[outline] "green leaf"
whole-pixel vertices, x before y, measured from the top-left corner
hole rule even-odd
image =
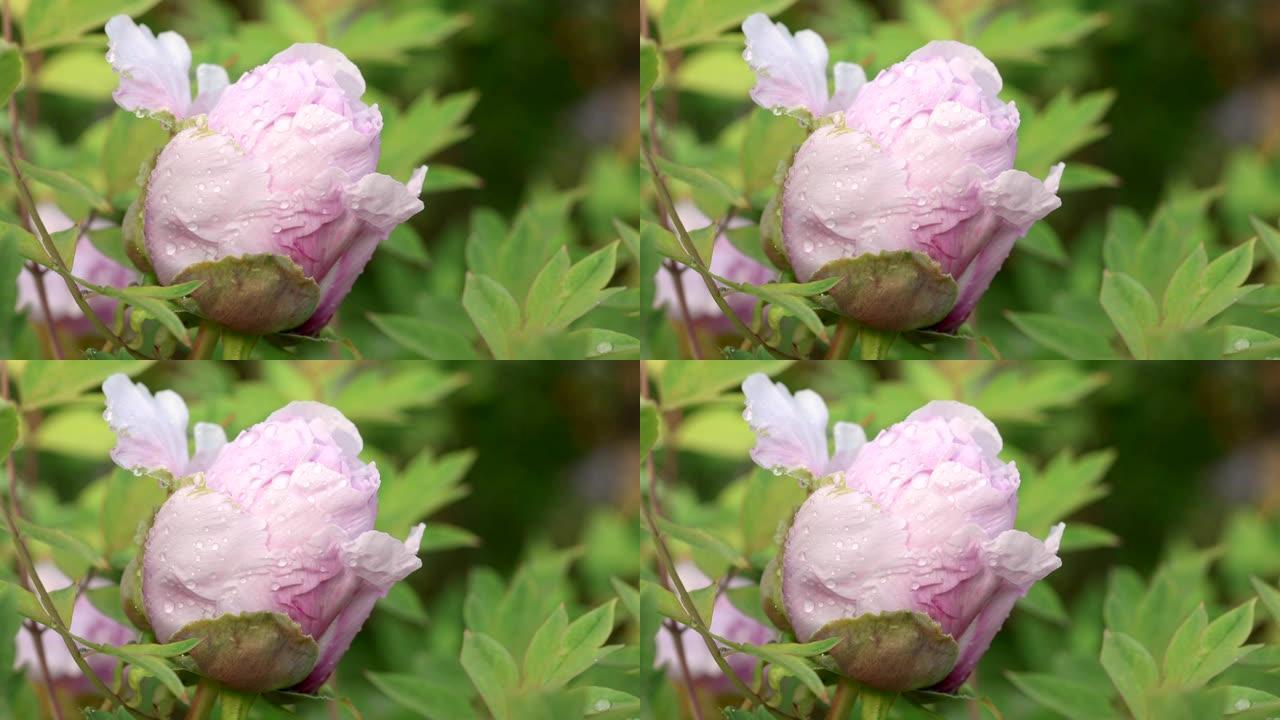
[[[1100,301],[1103,308],[1116,327],[1135,359],[1148,359],[1150,355],[1147,332],[1158,325],[1158,311],[1150,293],[1135,279],[1124,273],[1104,272]]]
[[[534,634],[526,650],[523,664],[521,688],[534,689],[541,687],[551,674],[555,664],[562,653],[565,632],[568,626],[568,617],[564,605],[560,604],[547,618]]]
[[[1060,452],[1043,469],[1030,472],[1023,466],[1023,479],[1020,491],[1017,527],[1041,538],[1052,525],[1064,519],[1077,510],[1106,495],[1108,489],[1100,484],[1116,458],[1116,452],[1105,450],[1076,457],[1069,451]]]
[[[1118,717],[1113,710],[1108,696],[1101,693],[1091,685],[1056,674],[1031,674],[1009,673],[1008,678],[1020,691],[1041,705],[1072,720],[1102,720]]]
[[[184,685],[177,675],[174,668],[166,658],[147,652],[136,652],[133,645],[117,646],[90,644],[97,652],[121,658],[127,663],[137,669],[144,671],[157,679],[176,697],[184,702],[188,702],[187,694]]]
[[[69,206],[89,206],[103,213],[113,212],[110,204],[90,186],[64,172],[40,168],[24,160],[18,160],[17,164],[25,181],[38,183],[52,190],[57,198]],[[0,165],[0,173],[7,177],[12,177],[11,168],[5,163]],[[64,257],[70,266],[70,257]]]
[[[657,47],[652,40],[642,37],[640,41],[640,96],[642,100],[646,97],[657,82],[660,72],[659,56]]]
[[[1257,647],[1243,645],[1253,630],[1254,600],[1250,601],[1224,614],[1205,627],[1204,608],[1199,606],[1175,633],[1166,653],[1166,681],[1169,686],[1199,689]]]
[[[670,50],[714,39],[721,32],[738,24],[753,12],[760,12],[773,16],[792,5],[796,0],[762,0],[752,3],[745,3],[738,0],[668,0],[662,10],[659,22],[661,33],[661,43],[664,49]]]
[[[121,194],[137,190],[141,169],[151,167],[157,154],[170,139],[170,134],[163,126],[149,119],[141,118],[124,111],[117,111],[113,116],[103,148],[101,167],[106,178],[107,194],[112,200]],[[94,54],[97,64],[105,66],[100,54]]]
[[[1093,328],[1072,319],[1057,315],[1034,313],[1021,313],[1007,312],[1006,316],[1014,326],[1033,340],[1069,359],[1083,360],[1088,359],[1113,359],[1116,355],[1107,337]]]
[[[1154,659],[1144,646],[1132,637],[1120,632],[1105,631],[1100,659],[1103,667],[1137,720],[1144,720],[1149,717],[1146,694],[1158,682],[1158,673]]]
[[[741,159],[744,188],[749,197],[755,199],[758,193],[766,192],[774,187],[779,168],[784,163],[789,163],[794,152],[806,139],[806,130],[789,116],[776,116],[770,111],[756,107],[749,116],[741,147]],[[756,237],[752,244],[757,248],[756,255],[760,254],[759,228],[751,228]]]
[[[1255,217],[1250,217],[1251,224],[1271,256],[1271,261],[1280,265],[1280,231],[1261,221]]]
[[[376,528],[397,537],[405,537],[413,524],[437,510],[466,496],[470,490],[459,483],[475,462],[476,454],[471,450],[461,450],[436,458],[430,450],[424,450],[400,472],[388,477],[384,475],[380,491],[381,499]]]
[[[437,97],[434,90],[428,90],[418,97],[382,135],[382,171],[396,178],[405,178],[425,159],[445,148],[469,137],[472,132],[463,123],[480,97],[473,91],[453,94],[442,98]],[[428,178],[435,171],[434,167],[428,173]]]
[[[487,276],[468,272],[462,298],[463,306],[493,355],[495,359],[510,359],[512,355],[511,336],[520,328],[520,309],[509,291],[495,280]]]
[[[769,375],[779,374],[791,364],[787,361],[744,361],[711,360],[702,362],[672,363],[665,365],[657,379],[660,390],[660,405],[666,411],[715,399],[726,390],[739,386],[749,375],[759,372]]]
[[[471,720],[477,716],[471,706],[468,694],[456,686],[429,676],[366,672],[366,676],[375,687],[399,705],[429,720]]]
[[[828,701],[828,695],[824,684],[815,671],[813,666],[804,658],[788,652],[779,650],[773,645],[755,645],[743,643],[738,646],[742,652],[761,658],[772,665],[782,669],[795,677],[816,696],[824,701]]]
[[[424,358],[431,359],[439,359],[472,360],[478,357],[471,340],[455,330],[425,317],[401,315],[380,315],[371,313],[367,316],[372,324],[400,346]]]
[[[75,41],[88,30],[102,25],[109,19],[118,14],[137,16],[156,5],[159,0],[41,0],[30,5],[22,26],[25,51],[29,52]]]
[[[191,341],[187,329],[182,320],[177,314],[172,303],[161,297],[151,288],[136,287],[116,288],[99,285],[98,290],[101,294],[117,298],[139,310],[145,312],[148,317],[157,321],[176,339],[184,345],[190,347]],[[199,286],[202,281],[191,281],[176,287]]]
[[[1033,585],[1024,597],[1018,601],[1018,607],[1051,622],[1061,625],[1069,624],[1070,618],[1065,606],[1059,596],[1050,585],[1044,582],[1038,582]]]
[[[1049,6],[1024,12],[1006,12],[996,15],[973,40],[973,44],[992,60],[1015,60],[1041,62],[1045,60],[1044,50],[1072,46],[1080,39],[1106,24],[1107,16],[1103,13],[1088,14],[1074,8]]]
[[[18,613],[24,617],[48,627],[53,627],[54,623],[35,593],[9,581],[0,580],[0,596],[12,598]],[[49,591],[49,595],[60,618],[68,627],[72,619],[75,602],[78,595],[78,586],[73,584],[60,590]]]
[[[556,657],[541,684],[543,688],[555,690],[562,687],[587,670],[602,657],[603,646],[613,630],[616,601],[612,600],[588,612],[573,622],[563,631]]]
[[[570,266],[566,248],[561,247],[534,279],[525,303],[526,329],[535,331],[563,329],[602,302],[609,295],[602,292],[614,274],[616,264],[617,240]]]
[[[1280,591],[1256,577],[1251,577],[1250,581],[1255,590],[1258,594],[1264,605],[1272,617],[1273,622],[1280,622]]]
[[[661,420],[655,405],[648,398],[640,398],[640,444],[641,460],[646,457],[659,440]]]
[[[678,65],[675,75],[675,85],[682,91],[736,100],[746,97],[755,82],[755,74],[743,59],[741,47],[710,46],[689,55]]]
[[[747,568],[748,564],[741,555],[731,544],[709,532],[700,528],[696,528],[679,525],[664,518],[658,518],[658,525],[660,530],[671,538],[683,542],[696,549],[702,550],[713,553],[732,565],[743,569]]]
[[[1044,108],[1025,117],[1019,132],[1018,153],[1016,166],[1038,177],[1044,177],[1051,165],[1068,157],[1076,150],[1106,135],[1107,129],[1100,122],[1115,98],[1113,91],[1099,91],[1076,98],[1068,89],[1055,96]]]
[[[744,283],[738,286],[745,293],[759,298],[797,319],[818,338],[824,342],[828,342],[828,337],[823,323],[814,310],[815,304],[800,295],[788,292],[784,289],[779,289],[779,284],[752,285]],[[841,281],[844,277],[831,277],[818,282],[827,285],[827,289]]]
[[[726,204],[741,208],[747,207],[747,203],[738,192],[725,181],[703,169],[679,164],[660,157],[655,160],[660,172],[668,177],[686,183],[694,190],[703,192]]]
[[[509,720],[514,717],[511,713],[510,695],[518,686],[518,669],[509,652],[497,641],[485,634],[468,630],[464,634],[461,656],[461,663],[468,676],[496,720]]]
[[[418,6],[411,10],[395,13],[391,11],[376,11],[361,13],[336,40],[334,46],[353,61],[381,61],[397,63],[408,61],[407,51],[433,47],[468,24],[468,15],[450,14],[436,8]]]
[[[17,410],[12,403],[7,400],[0,400],[0,459],[6,458],[15,446],[19,437],[19,418]]]
[[[18,518],[18,528],[28,541],[33,540],[43,543],[54,550],[64,552],[88,564],[101,569],[106,569],[107,565],[96,550],[79,538],[61,529],[41,527],[23,518]]]
[[[0,105],[6,104],[12,95],[22,83],[24,65],[21,49],[6,41],[0,40]]]

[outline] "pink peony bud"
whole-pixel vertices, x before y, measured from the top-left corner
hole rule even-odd
[[[762,284],[775,280],[777,273],[738,250],[724,234],[715,238],[709,270],[716,275],[736,282]],[[725,317],[707,289],[702,277],[695,270],[687,269],[680,274],[680,284],[691,319],[718,332],[727,332],[733,329],[733,323]],[[660,267],[654,277],[655,285],[654,307],[665,307],[668,316],[677,321],[683,322],[675,280],[665,267]],[[683,202],[678,204],[676,210],[683,225],[689,232],[709,226],[712,221],[691,203]],[[746,294],[725,292],[726,303],[744,323],[750,323],[756,298]],[[730,229],[749,225],[745,220],[735,219],[729,223]]]
[[[775,639],[776,632],[737,609],[723,592],[714,601],[710,629],[713,634],[735,642],[754,644],[763,644]],[[691,629],[686,629],[679,638],[689,671],[694,680],[717,692],[729,692],[735,687],[717,665],[701,636]],[[679,678],[681,673],[676,642],[671,633],[664,627],[658,630],[656,637],[655,667],[665,667],[670,677]],[[712,581],[692,562],[682,562],[677,565],[677,572],[686,589],[690,591],[708,587]],[[726,660],[739,678],[749,684],[752,680],[757,659],[750,655],[735,653],[727,656]],[[729,583],[729,587],[742,587],[750,584],[746,579],[738,578]]]
[[[137,272],[116,262],[97,249],[85,234],[77,240],[75,254],[71,266],[72,274],[93,284],[116,287],[125,287],[138,279]],[[54,323],[78,335],[93,332],[93,324],[85,317],[61,278],[51,272],[44,276],[45,293],[49,308],[49,314]],[[17,308],[28,311],[37,321],[44,322],[43,309],[34,275],[27,269],[19,274]],[[43,203],[36,209],[50,234],[73,228],[74,222],[55,205]],[[104,323],[111,324],[118,301],[111,297],[95,296],[87,298],[89,305]],[[90,227],[96,229],[111,227],[110,223],[104,220],[95,220]]]
[[[1015,105],[998,100],[1002,80],[996,67],[975,48],[952,41],[931,42],[864,85],[861,73],[836,66],[837,95],[826,100],[826,47],[818,36],[806,30],[791,40],[785,29],[757,13],[744,23],[748,61],[759,77],[751,96],[764,108],[806,112],[825,119],[796,154],[782,190],[781,225],[786,253],[800,281],[842,274],[850,278],[831,292],[844,312],[873,327],[895,331],[930,326],[942,331],[954,330],[968,317],[1016,242],[1034,223],[1062,204],[1056,195],[1063,167],[1057,164],[1043,182],[1014,169],[1019,118]],[[880,258],[855,265],[852,258]]]
[[[781,552],[783,603],[798,640],[805,641],[843,632],[858,618],[889,617],[902,621],[902,611],[927,616],[946,637],[921,640],[912,659],[923,674],[905,678],[882,677],[869,657],[856,657],[858,648],[846,642],[836,653],[843,667],[875,676],[858,678],[883,689],[904,690],[931,684],[941,691],[956,690],[968,677],[1017,601],[1035,583],[1061,565],[1057,552],[1064,525],[1056,525],[1043,542],[1014,529],[1019,478],[1016,467],[997,458],[1003,444],[996,427],[975,408],[956,402],[931,402],[860,447],[837,441],[837,456],[828,459],[825,432],[827,409],[820,397],[806,390],[792,398],[781,384],[775,385],[761,374],[744,381],[748,420],[759,438],[752,454],[758,464],[774,469],[833,478],[834,482],[815,491],[796,513]],[[938,649],[937,662],[921,662],[920,648]],[[944,639],[959,644],[947,657]],[[893,664],[881,656],[879,668]]]
[[[75,635],[92,642],[111,645],[122,645],[135,640],[136,632],[101,612],[93,605],[88,596],[82,593],[75,602],[69,630]],[[60,636],[47,628],[40,638],[50,676],[56,684],[65,686],[75,693],[91,693],[94,687],[81,671]],[[15,668],[24,668],[31,678],[42,681],[38,655],[31,633],[21,627],[16,637]],[[37,572],[46,589],[52,592],[70,586],[72,581],[51,563],[38,563]],[[112,682],[117,660],[111,656],[99,654],[86,654],[86,661],[97,677],[109,686]],[[97,588],[109,585],[105,580],[99,579],[91,583],[90,587]]]
[[[204,313],[234,329],[255,334],[287,330],[313,334],[329,321],[378,246],[395,227],[424,208],[419,196],[427,168],[418,168],[406,184],[375,172],[380,152],[381,113],[360,100],[366,88],[360,71],[338,50],[315,44],[296,44],[228,86],[205,94],[204,65],[200,71],[202,95],[192,104],[186,74],[191,58],[184,39],[170,32],[157,38],[122,15],[106,25],[112,48],[107,55],[122,77],[116,100],[125,108],[171,113],[180,118],[207,114],[186,124],[160,153],[147,185],[143,217],[146,252],[161,284],[204,280],[194,296]]]
[[[355,426],[335,409],[315,402],[292,402],[228,443],[217,426],[197,425],[196,456],[188,460],[186,442],[187,409],[181,398],[167,390],[152,397],[145,387],[117,374],[104,383],[108,421],[119,436],[112,457],[122,467],[191,478],[159,508],[147,537],[142,565],[142,596],[149,622],[160,642],[189,636],[205,639],[192,654],[203,671],[233,688],[260,691],[289,686],[301,692],[313,692],[325,682],[380,598],[395,584],[422,565],[416,555],[424,527],[418,524],[404,543],[374,529],[379,478],[375,465],[359,460],[363,442]],[[246,637],[257,643],[246,651]]]

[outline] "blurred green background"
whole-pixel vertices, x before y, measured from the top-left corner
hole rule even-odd
[[[1252,598],[1251,575],[1273,584],[1280,575],[1280,366],[1266,363],[1114,363],[954,361],[782,363],[731,361],[650,363],[650,394],[664,411],[663,441],[655,453],[654,468],[663,493],[664,513],[677,524],[703,528],[741,548],[744,517],[775,512],[759,506],[762,496],[785,506],[767,487],[786,481],[754,467],[747,454],[755,438],[742,418],[741,380],[754,371],[768,372],[794,392],[810,387],[827,401],[831,420],[862,423],[869,437],[929,401],[954,398],[977,406],[997,425],[1005,441],[1004,458],[1016,460],[1022,478],[1018,527],[1041,536],[1051,520],[1061,516],[1067,524],[1062,567],[1045,580],[1061,603],[1034,597],[1020,603],[979,668],[975,683],[979,693],[991,697],[1005,718],[1056,718],[1010,686],[1006,672],[1050,672],[1105,688],[1110,684],[1095,666],[1101,634],[1101,604],[1108,579],[1123,566],[1149,578],[1159,564],[1203,550],[1210,569],[1201,580],[1189,580],[1180,592],[1203,597],[1212,613]],[[1234,669],[1231,682],[1278,693],[1280,683],[1260,667]],[[693,557],[717,578],[715,560],[677,542],[678,553]],[[653,702],[678,714],[670,686],[655,695]],[[945,717],[970,717],[963,703],[953,703]],[[1250,642],[1275,641],[1273,632],[1258,630]],[[753,566],[767,554],[749,554]]]
[[[148,481],[113,469],[107,454],[115,439],[102,418],[101,380],[111,371],[128,371],[153,391],[172,388],[188,402],[192,420],[222,423],[230,437],[292,400],[318,400],[335,406],[356,424],[364,440],[363,459],[377,461],[381,477],[379,518],[411,522],[426,508],[423,566],[380,604],[337,671],[336,688],[367,718],[416,718],[370,686],[365,672],[420,674],[426,681],[468,684],[457,663],[463,628],[462,604],[473,573],[483,567],[504,586],[523,567],[563,556],[568,562],[562,574],[545,574],[545,592],[566,603],[574,617],[615,597],[611,577],[634,583],[638,570],[636,394],[638,379],[634,364],[605,362],[539,363],[308,362],[140,364],[83,362],[9,364],[17,388],[34,387],[39,372],[43,387],[55,389],[43,409],[26,414],[26,440],[15,456],[26,516],[37,524],[59,528],[102,550],[102,513],[120,512],[108,502],[110,478],[119,473],[126,485]],[[0,718],[34,718],[32,686],[15,681],[11,705],[0,704]],[[625,675],[634,675],[634,655],[626,656],[631,673],[613,666],[595,671],[594,684],[626,688]],[[12,580],[13,546],[7,540],[0,545],[0,574]],[[318,701],[303,708],[303,717],[328,717],[342,708]],[[636,629],[624,623],[621,609],[614,642],[626,642]],[[129,542],[111,554],[113,570],[134,550]],[[261,702],[253,717],[289,717]],[[147,515],[148,503],[141,502],[123,512]],[[48,557],[48,547],[35,544],[37,555]],[[84,568],[63,567],[75,578]],[[427,497],[442,499],[422,509]]]
[[[862,63],[870,77],[930,40],[951,38],[974,44],[994,61],[1006,82],[1002,97],[1016,101],[1022,116],[1017,167],[1041,178],[1051,162],[1067,163],[1061,206],[1018,244],[976,312],[973,327],[1006,357],[1050,358],[1061,356],[1032,341],[1009,322],[1005,312],[1053,314],[1090,327],[1111,328],[1096,300],[1103,267],[1102,245],[1109,218],[1120,207],[1137,211],[1142,228],[1162,203],[1208,191],[1189,218],[1180,219],[1174,232],[1204,240],[1210,259],[1254,236],[1250,215],[1275,225],[1280,209],[1280,4],[1265,0],[799,0],[793,3],[741,0],[736,16],[761,10],[794,31],[811,28],[827,42],[831,60]],[[667,52],[655,96],[664,154],[675,161],[734,177],[753,138],[770,140],[777,148],[753,151],[771,169],[797,137],[785,116],[772,125],[753,116],[766,114],[747,98],[755,76],[741,59],[741,35],[734,23],[717,40]],[[678,357],[677,335],[659,310],[650,314],[648,357]],[[1225,321],[1275,334],[1280,331],[1276,316],[1237,306],[1226,313]],[[1249,282],[1278,281],[1277,262],[1258,245]],[[987,357],[992,354],[978,343],[939,345],[944,356]],[[757,218],[768,197],[752,192],[748,179],[751,220]],[[646,0],[656,20],[666,0]],[[1246,305],[1276,297],[1269,287]],[[895,349],[903,357],[917,356],[904,342]],[[1136,232],[1124,224],[1118,232]]]

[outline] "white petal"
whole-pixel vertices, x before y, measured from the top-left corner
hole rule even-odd
[[[105,30],[109,40],[108,61],[120,77],[120,84],[112,96],[123,109],[171,113],[177,118],[187,117],[191,103],[191,94],[189,77],[191,54],[186,42],[181,36],[171,32],[162,33],[157,38],[145,25],[139,26],[127,15],[117,15],[106,23]]]
[[[387,175],[379,173],[370,173],[348,187],[347,191],[352,211],[363,220],[371,225],[388,232],[422,210],[424,205],[417,195],[421,192],[421,183],[425,175],[425,169],[416,170],[410,182],[417,182],[416,189]]]
[[[358,68],[341,52],[325,45],[310,43],[299,43],[273,56],[269,63],[303,61],[331,75],[339,87],[352,99],[359,99],[366,90],[365,82]]]
[[[946,60],[954,72],[973,78],[984,91],[992,95],[998,94],[1002,87],[1002,79],[996,66],[978,49],[958,41],[933,41],[918,49],[908,56],[907,61],[935,58]]]
[[[393,585],[420,567],[422,563],[417,554],[425,527],[421,522],[413,528],[405,541],[399,541],[386,533],[378,531],[368,531],[343,545],[341,549],[342,559],[359,577],[385,592]]]
[[[817,394],[807,390],[792,395],[782,383],[773,384],[765,374],[757,373],[747,378],[742,385],[747,404],[743,416],[757,436],[757,441],[750,454],[754,462],[767,470],[806,471],[814,477],[821,477],[826,473],[828,462],[827,432],[828,412],[824,402]]]
[[[199,422],[194,427],[195,452],[188,465],[188,472],[198,472],[207,469],[227,442],[225,431],[221,426],[213,423]]]
[[[189,111],[191,115],[206,114],[215,106],[222,93],[229,86],[229,79],[226,71],[222,66],[209,64],[200,64],[196,71],[198,93]]]
[[[827,114],[846,110],[851,106],[858,92],[867,81],[865,71],[862,67],[856,64],[844,62],[837,62],[834,67],[835,90],[828,104],[827,109]]]
[[[111,453],[112,460],[123,469],[148,471],[165,470],[177,478],[187,474],[188,448],[186,436],[188,413],[182,398],[172,391],[162,391],[153,396],[142,383],[134,384],[123,373],[108,377],[103,386],[107,409],[103,416],[117,436],[117,442]]]
[[[757,81],[751,92],[752,99],[759,105],[767,109],[807,110],[817,118],[826,113],[828,100],[826,73],[828,52],[825,44],[817,34],[807,30],[799,32],[793,37],[782,23],[773,24],[763,13],[756,13],[747,18],[741,26],[747,42],[743,57],[757,74]]]
[[[1061,206],[1061,201],[1056,195],[1063,167],[1060,163],[1043,182],[1022,171],[1008,170],[984,184],[980,190],[980,201],[987,205],[999,216],[1024,233],[1036,222]]]

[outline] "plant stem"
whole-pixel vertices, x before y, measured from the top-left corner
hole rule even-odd
[[[860,686],[855,681],[841,677],[837,689],[826,716],[826,720],[848,720],[860,690]]]
[[[52,269],[62,277],[70,293],[85,317],[91,321],[99,332],[126,350],[132,357],[146,360],[146,356],[130,347],[108,327],[101,320],[89,305],[37,212],[34,200],[17,164],[7,146],[0,142],[0,150],[2,150],[15,182],[21,204],[37,231],[37,237],[46,253],[54,263]]]
[[[682,281],[682,277],[685,270],[672,261],[664,264],[666,270],[670,273],[677,298],[678,304],[690,347],[690,353],[695,360],[702,359],[698,336],[695,325],[688,306],[686,295]]]
[[[64,715],[58,699],[54,681],[48,665],[42,639],[43,630],[36,624],[29,621],[25,624],[26,630],[30,633],[35,650],[42,679],[46,687],[51,710],[54,720],[64,720]]]
[[[706,266],[674,208],[674,202],[649,147],[642,145],[642,150],[656,188],[661,208],[670,221],[677,239],[692,262],[691,268],[699,273],[713,299],[723,314],[735,325],[738,330],[768,352],[772,356],[779,359],[799,359],[769,345],[737,316],[729,306],[720,291],[718,284]]]
[[[205,720],[210,716],[219,692],[217,683],[207,678],[202,677],[198,684],[197,689],[193,697],[186,716],[186,720]]]
[[[202,320],[189,352],[188,359],[195,360],[202,360],[211,358],[219,337],[220,329],[218,325],[208,320]]]
[[[891,346],[898,336],[898,332],[888,331],[880,331],[864,327],[859,334],[861,339],[860,358],[866,360],[882,360],[887,359]]]
[[[840,318],[835,334],[829,347],[829,351],[826,360],[840,360],[847,359],[853,344],[858,337],[860,328],[848,318]]]
[[[691,709],[695,720],[703,720],[703,716],[700,699],[695,682],[689,669],[683,642],[683,632],[673,620],[665,623],[667,631],[671,634],[682,677],[686,685]]]
[[[675,565],[669,550],[657,526],[652,507],[655,485],[652,476],[652,461],[650,457],[646,462],[649,475],[649,502],[641,502],[641,510],[654,542],[660,562],[676,592],[679,603],[689,616],[691,623],[690,627],[700,635],[716,663],[726,678],[732,682],[738,690],[776,717],[786,720],[799,720],[771,706],[749,686],[743,683],[724,658],[714,637],[708,629],[691,597],[675,570]]]

